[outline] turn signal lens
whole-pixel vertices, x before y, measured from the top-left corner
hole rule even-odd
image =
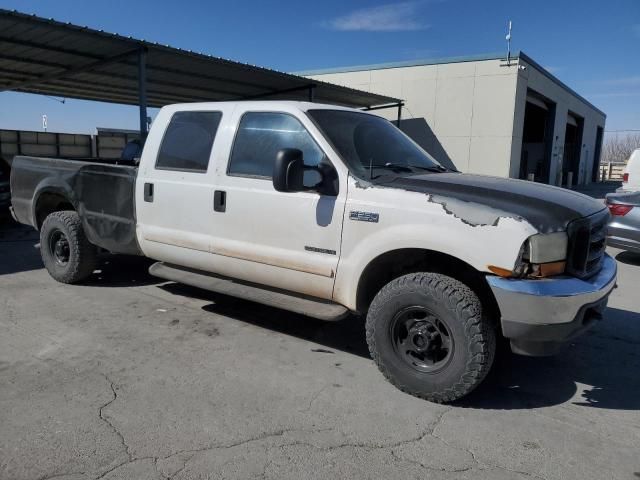
[[[623,176],[623,183],[628,183],[629,179],[629,173],[624,173]]]
[[[507,278],[512,276],[513,274],[514,273],[510,270],[495,266],[491,265],[488,265],[488,269],[493,273],[501,277]]]
[[[552,262],[539,264],[529,264],[528,271],[525,278],[540,278],[549,277],[562,274],[565,272],[566,265],[566,261],[560,261],[556,262]],[[488,265],[487,268],[496,275],[505,278],[514,277],[514,272],[504,268],[491,265]]]
[[[559,262],[554,262],[542,264],[538,264],[539,270],[539,277],[547,277],[557,275],[564,273],[566,265],[566,262],[563,261]]]
[[[621,204],[609,204],[606,206],[608,206],[610,213],[614,216],[623,216],[627,214],[633,207],[633,205]]]

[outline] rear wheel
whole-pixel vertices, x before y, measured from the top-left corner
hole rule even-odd
[[[78,214],[74,211],[61,211],[50,214],[44,221],[41,229],[40,240],[41,255],[46,268],[52,277],[61,283],[75,283],[83,280],[90,276],[95,269],[97,262],[97,248],[89,242],[85,234]]]
[[[367,339],[371,355],[381,371],[390,382],[407,393],[436,402],[448,402],[461,398],[473,390],[485,378],[493,363],[496,347],[496,329],[482,316],[482,306],[478,297],[469,287],[450,277],[433,273],[416,273],[397,278],[385,286],[375,297],[368,312],[366,325]]]

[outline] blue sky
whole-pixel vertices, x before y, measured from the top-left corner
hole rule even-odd
[[[97,2],[85,0],[1,0],[0,6],[166,44],[285,71],[499,52],[506,50],[505,33],[507,19],[513,21],[512,49],[524,51],[579,93],[608,114],[607,130],[640,129],[640,0],[573,0],[501,1],[417,0],[404,2],[324,0],[320,2],[288,1],[206,1],[180,0],[130,1],[116,0]],[[92,132],[95,126],[137,128],[137,108],[68,99],[65,104],[40,96],[3,92],[0,96],[0,128],[41,129],[41,114],[48,114],[49,131]]]

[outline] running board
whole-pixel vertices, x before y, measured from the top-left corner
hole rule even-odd
[[[348,314],[348,309],[341,305],[325,300],[247,283],[242,283],[237,280],[219,276],[214,274],[158,262],[149,267],[149,273],[153,276],[215,292],[252,301],[266,305],[290,311],[326,321],[332,321],[339,320]]]

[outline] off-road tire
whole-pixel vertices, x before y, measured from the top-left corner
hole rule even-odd
[[[43,223],[40,233],[40,243],[41,255],[45,266],[51,276],[56,280],[62,283],[72,284],[84,280],[92,274],[97,264],[97,248],[87,239],[78,214],[74,211],[58,211],[47,216]],[[50,246],[50,238],[57,232],[62,232],[68,241],[69,259],[64,265],[57,262]]]
[[[371,303],[366,320],[366,338],[371,356],[384,376],[400,390],[421,398],[438,403],[451,402],[468,394],[484,380],[492,366],[496,350],[496,327],[484,317],[481,303],[477,295],[466,285],[448,276],[432,273],[413,273],[395,279],[382,288]],[[427,373],[418,371],[401,359],[394,348],[391,324],[401,310],[413,306],[425,307],[444,322],[450,331],[454,347],[449,361],[440,371]]]

